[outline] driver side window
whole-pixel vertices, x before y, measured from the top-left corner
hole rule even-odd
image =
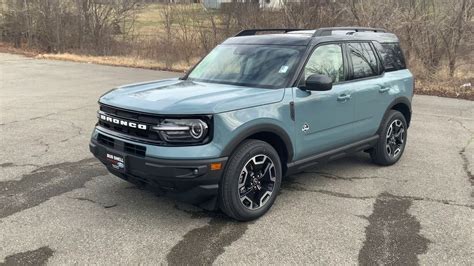
[[[305,80],[311,75],[316,74],[320,74],[329,76],[333,81],[335,83],[339,82],[344,81],[344,76],[343,57],[342,46],[339,44],[328,44],[317,47],[313,52],[306,65],[304,70],[304,74]]]

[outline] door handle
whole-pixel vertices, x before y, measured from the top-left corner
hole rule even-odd
[[[342,94],[337,97],[337,101],[343,102],[347,101],[351,99],[351,96],[346,94]]]
[[[381,87],[379,90],[380,93],[384,93],[390,90],[392,88],[383,86],[380,85]]]

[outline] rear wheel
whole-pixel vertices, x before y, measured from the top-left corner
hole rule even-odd
[[[282,175],[280,158],[274,148],[266,142],[258,140],[246,140],[237,149],[230,158],[219,187],[219,196],[220,206],[223,212],[236,220],[245,221],[256,219],[266,213],[270,208],[274,202],[280,188]]]
[[[406,145],[407,135],[407,123],[405,118],[401,112],[395,110],[391,110],[388,115],[384,120],[382,125],[382,129],[378,142],[375,147],[371,150],[370,154],[373,161],[377,164],[387,166],[392,165],[398,161],[401,157],[404,151]]]

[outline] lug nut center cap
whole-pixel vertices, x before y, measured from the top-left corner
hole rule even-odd
[[[253,188],[253,189],[257,190],[261,190],[262,186],[261,188],[261,183],[257,178],[253,178],[252,180],[252,184],[251,184]]]

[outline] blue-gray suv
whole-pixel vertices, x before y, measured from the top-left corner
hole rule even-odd
[[[283,177],[354,152],[367,151],[376,164],[391,165],[397,162],[403,154],[407,139],[407,131],[411,118],[411,103],[415,80],[406,66],[398,38],[393,34],[377,28],[338,27],[313,30],[276,29],[245,30],[216,47],[183,77],[123,86],[104,94],[99,101],[98,122],[92,134],[90,150],[114,175],[136,184],[154,188],[160,192],[211,210],[220,209],[230,217],[243,221],[258,218],[268,211],[277,197]]]

